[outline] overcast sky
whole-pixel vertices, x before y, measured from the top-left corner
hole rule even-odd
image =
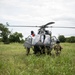
[[[36,25],[38,26],[43,25],[47,23],[52,21],[56,23],[52,25],[55,26],[74,26],[75,28],[75,0],[0,0],[0,23],[6,24],[7,21],[9,24],[10,25],[24,25],[28,26],[26,25],[36,26]],[[57,36],[61,34],[67,36],[75,36],[75,29],[54,29],[49,28],[49,30],[50,30],[54,33],[52,34]],[[38,28],[12,28],[14,27],[8,29],[11,30],[13,32],[20,32],[25,36],[23,37],[27,37],[30,33],[31,29],[32,30],[36,31],[34,32],[37,33]]]

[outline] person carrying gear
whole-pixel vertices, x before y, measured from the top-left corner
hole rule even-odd
[[[35,36],[34,31],[31,31],[31,38],[33,38]],[[27,47],[26,55],[28,55],[30,52],[30,48]]]
[[[56,45],[54,47],[55,52],[57,56],[60,55],[61,51],[61,49],[63,49],[60,44],[60,41],[56,41]]]

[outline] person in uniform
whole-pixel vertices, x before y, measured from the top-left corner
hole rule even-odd
[[[29,55],[30,52],[30,48],[27,47],[26,55]],[[33,38],[35,36],[34,31],[31,31],[31,38]]]
[[[54,47],[55,52],[56,56],[60,55],[62,49],[63,49],[60,44],[60,41],[56,41],[56,45]]]

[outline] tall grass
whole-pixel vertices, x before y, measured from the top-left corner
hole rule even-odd
[[[71,44],[72,43],[63,43],[61,44],[63,48],[62,52],[61,52],[60,56],[55,56],[55,53],[53,49],[52,54],[52,56],[47,55],[43,55],[37,56],[32,53],[32,49],[30,55],[28,56],[25,55],[26,51],[23,46],[22,44],[14,43],[7,45],[6,45],[2,43],[0,43],[0,75],[75,75],[75,43]]]

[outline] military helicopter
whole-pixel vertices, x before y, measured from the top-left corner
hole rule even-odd
[[[48,30],[45,29],[48,28],[48,25],[53,24],[54,24],[54,22],[50,22],[46,24],[41,26],[36,26],[34,27],[39,27],[38,32],[37,36],[36,34],[35,37],[33,37],[30,35],[25,39],[25,43],[24,46],[30,48],[31,48],[31,47],[36,45],[37,46],[45,46],[43,45],[47,46],[50,46],[54,44],[57,40],[57,38],[53,36],[51,36],[52,32]]]
[[[49,27],[47,26],[53,24],[56,22],[50,22],[46,24],[41,26],[36,26],[34,27],[39,27],[38,32],[38,34],[33,37],[30,35],[25,39],[24,47],[30,48],[34,46],[34,51],[37,52],[35,51],[40,51],[41,54],[41,50],[44,54],[45,52],[45,48],[50,51],[51,51],[53,46],[56,42],[57,41],[59,40],[54,36],[52,36],[52,32],[48,30],[45,29]],[[34,33],[33,30],[32,32]]]
[[[11,26],[7,23],[6,22],[7,26],[12,27],[39,27],[37,35],[36,34],[33,38],[30,34],[25,40],[24,45],[25,48],[33,48],[34,51],[41,51],[39,52],[43,51],[43,54],[46,48],[48,54],[51,54],[51,51],[53,47],[56,43],[56,42],[60,42],[58,38],[55,37],[57,36],[52,36],[52,32],[48,30],[45,29],[48,28],[54,28],[52,27],[54,26],[48,26],[55,23],[56,22],[54,22],[50,22],[44,25],[38,26],[14,26],[16,25],[12,26]],[[75,27],[63,27],[57,26],[59,27],[54,27],[55,28],[75,28]],[[34,33],[33,30],[32,32]]]

